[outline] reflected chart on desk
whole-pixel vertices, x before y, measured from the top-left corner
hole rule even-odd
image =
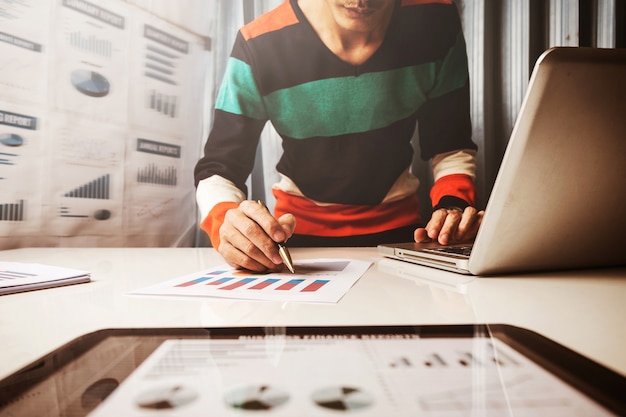
[[[368,261],[345,259],[326,258],[295,261],[296,274],[286,272],[262,274],[235,269],[227,265],[223,265],[196,273],[179,277],[156,285],[134,291],[130,294],[141,295],[189,296],[274,301],[329,302],[338,302],[341,298],[365,272],[372,263]]]
[[[365,335],[361,338],[350,335],[320,333],[313,336],[268,335],[264,337],[244,337],[234,340],[167,340],[93,412],[92,417],[109,416],[145,416],[147,412],[157,409],[169,416],[205,416],[208,409],[213,415],[298,416],[334,416],[387,417],[461,417],[474,416],[489,417],[512,416],[536,417],[609,416],[613,414],[500,340],[483,337],[422,337],[415,335]]]

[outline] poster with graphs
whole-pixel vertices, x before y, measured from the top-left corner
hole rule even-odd
[[[146,131],[132,130],[132,135],[128,140],[126,175],[126,188],[131,188],[135,190],[127,199],[127,229],[133,233],[139,233],[147,222],[155,230],[166,230],[174,224],[179,223],[181,228],[189,224],[190,217],[179,214],[190,211],[193,207],[188,204],[193,201],[193,195],[189,195],[190,172],[183,173],[183,147],[173,135],[158,135]]]
[[[176,27],[137,10],[134,15],[137,23],[133,28],[133,49],[140,52],[132,55],[133,81],[129,87],[131,107],[130,123],[137,127],[153,129],[156,131],[185,136],[188,125],[186,120],[198,94],[198,78],[193,75],[191,62],[194,58],[194,50],[198,48],[198,42],[193,37]]]
[[[43,143],[41,119],[40,111],[24,106],[18,106],[0,102],[0,191],[0,234],[14,234],[18,232],[24,234],[34,234],[39,232],[41,216],[42,196],[41,178],[42,172],[39,162]]]
[[[187,245],[193,244],[191,233],[196,217],[192,169],[200,153],[204,120],[204,83],[211,70],[205,43],[206,33],[201,35],[187,26],[199,14],[205,14],[210,22],[212,7],[203,2],[181,1],[181,12],[171,17],[171,4],[122,0],[99,2],[92,0],[0,0],[0,249],[33,246],[82,243],[112,246],[178,246],[183,235]]]
[[[47,76],[48,52],[49,52],[48,35],[50,8],[50,1],[25,0],[18,1],[6,0],[0,0],[0,91],[2,91],[0,98],[11,102],[43,104],[46,100],[48,80]]]
[[[124,122],[127,118],[127,104],[129,33],[128,5],[120,1],[111,0],[97,5],[83,0],[62,0],[57,10],[56,27],[56,47],[53,52],[54,66],[54,104],[58,109],[76,112],[100,120],[112,122]]]
[[[73,179],[73,181],[63,181],[63,187],[54,196],[54,209],[49,212],[51,218],[49,224],[52,231],[59,236],[67,236],[75,234],[79,231],[83,234],[110,235],[120,235],[122,228],[122,196],[119,184],[120,171],[112,171],[108,172],[100,169],[85,169],[84,167],[62,166],[59,170],[60,176]]]
[[[120,233],[123,221],[124,173],[125,145],[125,129],[105,123],[89,121],[66,114],[57,112],[51,114],[50,135],[48,147],[54,156],[50,161],[48,181],[50,208],[47,221],[60,236],[69,235],[79,230],[84,233],[113,234]]]

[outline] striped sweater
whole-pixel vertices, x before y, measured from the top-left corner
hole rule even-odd
[[[454,155],[454,151],[477,149],[472,141],[469,114],[469,88],[466,50],[458,13],[454,4],[448,0],[398,0],[384,41],[376,52],[362,65],[353,65],[341,60],[324,45],[294,0],[288,1],[242,28],[238,33],[216,102],[214,122],[203,156],[194,169],[197,187],[211,177],[220,179],[212,192],[211,186],[198,193],[198,200],[220,198],[203,207],[210,212],[220,200],[240,201],[247,193],[245,182],[252,169],[260,133],[267,122],[271,122],[282,139],[283,153],[276,167],[284,180],[274,187],[277,214],[292,212],[298,220],[297,233],[327,235],[370,233],[419,222],[415,198],[403,198],[415,194],[417,181],[408,171],[413,159],[411,140],[417,122],[421,157],[426,160],[443,155]],[[473,156],[456,170],[447,163],[446,175],[436,181],[431,194],[435,205],[443,198],[462,206],[473,203]],[[333,212],[344,225],[353,211],[356,224],[365,220],[364,227],[339,230],[331,224]]]

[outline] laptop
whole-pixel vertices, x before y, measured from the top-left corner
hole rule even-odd
[[[626,265],[626,49],[613,49],[557,47],[548,50],[538,59],[489,199],[481,226],[473,245],[453,245],[445,247],[435,244],[402,243],[378,246],[378,252],[387,257],[472,275],[485,275]]]

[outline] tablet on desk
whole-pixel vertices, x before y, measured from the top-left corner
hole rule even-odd
[[[213,329],[111,329],[88,334],[64,346],[0,382],[0,415],[23,416],[43,415],[92,416],[294,416],[465,416],[470,415],[595,416],[626,415],[626,378],[533,332],[506,325],[444,325],[440,326],[219,328]]]

